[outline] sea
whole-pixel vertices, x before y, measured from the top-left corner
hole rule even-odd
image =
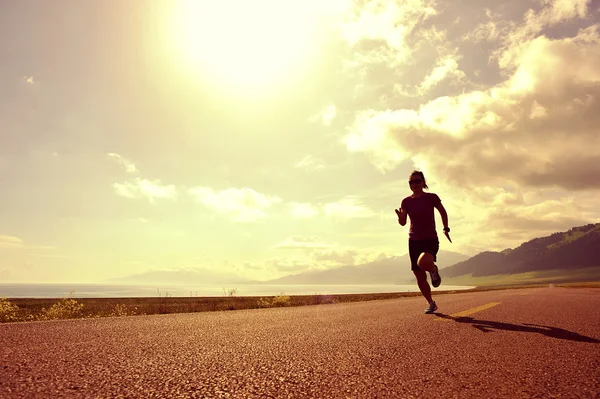
[[[359,294],[384,293],[396,293],[419,292],[417,284],[411,285],[272,285],[266,284],[225,286],[145,285],[91,284],[77,284],[65,283],[61,284],[47,283],[34,284],[16,283],[2,283],[0,287],[0,297],[14,298],[114,298],[151,297],[199,297],[242,296],[308,295]],[[475,287],[467,286],[442,285],[432,291],[465,290]]]

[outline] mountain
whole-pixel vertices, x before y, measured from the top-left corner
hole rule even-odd
[[[557,281],[566,277],[576,278],[582,281],[600,276],[600,223],[571,228],[565,232],[561,232],[528,241],[513,249],[509,248],[499,252],[491,251],[482,252],[472,257],[449,251],[439,251],[438,258],[442,277],[448,284],[469,285],[487,285],[502,282],[512,283],[512,280],[502,279],[498,275],[511,276],[520,276],[531,281],[531,277],[527,273],[534,273],[536,278]],[[141,284],[170,284],[203,285],[266,284],[291,285],[302,284],[311,285],[400,284],[413,283],[415,279],[410,269],[410,261],[408,255],[380,259],[366,264],[339,267],[331,269],[306,272],[282,277],[277,279],[261,282],[246,279],[233,274],[200,269],[164,271],[154,271],[108,280],[112,283]],[[495,275],[486,282],[480,279]]]
[[[115,278],[106,281],[110,283],[129,284],[155,284],[196,285],[211,286],[223,284],[250,284],[255,283],[255,281],[243,278],[231,273],[219,272],[211,270],[201,269],[186,269],[182,270],[165,270],[149,271],[144,273]]]
[[[506,249],[500,252],[487,251],[478,254],[467,260],[458,263],[444,270],[443,276],[450,277],[455,277],[469,274],[473,277],[479,277],[503,274],[512,274],[562,269],[567,270],[579,269],[587,267],[600,266],[600,223],[571,228],[565,232],[554,233],[549,236],[533,239],[522,244],[514,249]]]
[[[397,284],[408,283],[415,279],[410,267],[410,260],[408,254],[402,256],[397,256],[380,259],[369,263],[358,265],[336,267],[332,269],[312,271],[282,277],[277,279],[266,281],[265,284],[316,285],[322,284],[327,285],[337,284],[341,285],[372,284]],[[458,253],[443,250],[438,253],[438,258],[440,261],[440,270],[444,264],[448,266],[468,259],[468,256]]]

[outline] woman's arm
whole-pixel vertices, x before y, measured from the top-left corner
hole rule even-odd
[[[448,228],[448,216],[446,211],[444,207],[441,203],[441,202],[436,205],[435,206],[439,212],[442,219],[442,221],[444,228]]]
[[[441,202],[437,202],[439,203],[435,206],[438,210],[441,216],[444,227],[444,234],[451,243],[452,241],[449,234],[450,230],[448,224],[448,216],[446,211]]]
[[[406,225],[407,219],[407,213],[405,209],[404,208],[400,208],[400,210],[398,210],[396,209],[395,211],[398,217],[398,223],[403,226]]]

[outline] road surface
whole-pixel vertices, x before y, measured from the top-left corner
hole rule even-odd
[[[600,289],[547,287],[540,288],[437,295],[438,314],[423,315],[426,302],[418,297],[355,303],[238,311],[5,324],[0,325],[0,398],[89,398],[94,397],[163,398],[408,398],[412,397],[443,398],[596,398],[600,397]]]

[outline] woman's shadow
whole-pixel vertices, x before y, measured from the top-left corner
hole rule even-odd
[[[526,323],[522,325],[513,324],[494,321],[481,320],[470,317],[454,317],[440,313],[435,313],[436,316],[447,320],[451,320],[460,323],[468,323],[482,332],[490,332],[492,329],[537,333],[553,338],[575,341],[593,343],[600,343],[600,340],[573,332],[560,328]]]

